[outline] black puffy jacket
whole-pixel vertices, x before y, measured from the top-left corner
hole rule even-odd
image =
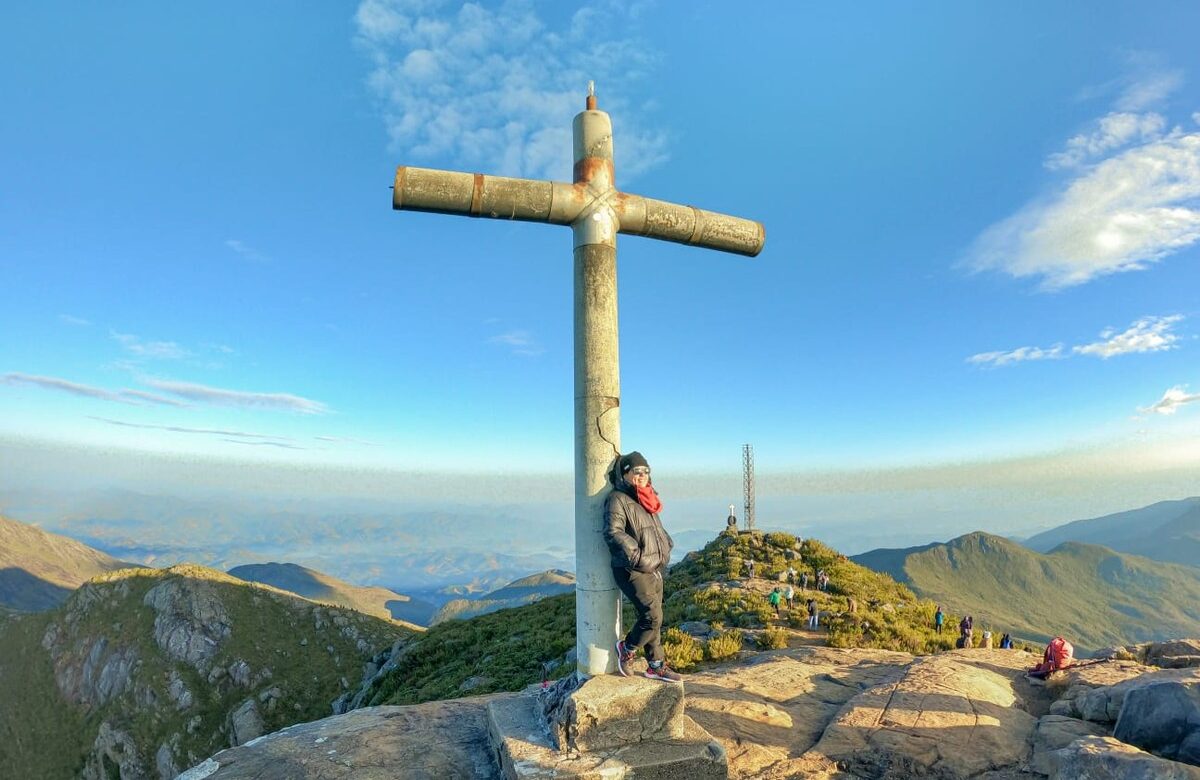
[[[618,487],[606,498],[604,515],[605,521],[603,534],[612,556],[612,567],[652,573],[669,566],[673,541],[663,526],[658,515],[649,513],[636,499],[636,488],[619,478]]]

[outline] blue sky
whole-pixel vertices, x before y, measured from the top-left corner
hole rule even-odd
[[[0,432],[11,453],[66,445],[90,448],[101,462],[147,452],[178,460],[261,464],[340,476],[357,470],[568,474],[573,459],[570,231],[547,226],[391,212],[389,185],[399,163],[569,180],[571,123],[591,78],[614,123],[618,185],[629,191],[757,219],[767,226],[767,248],[754,260],[623,236],[619,250],[623,443],[670,473],[739,475],[741,443],[753,442],[767,492],[836,494],[846,480],[885,473],[899,485],[917,473],[932,513],[973,474],[983,481],[1019,473],[1012,496],[1091,495],[1100,481],[1111,511],[1181,489],[1200,462],[1200,65],[1194,45],[1200,10],[1194,3],[978,4],[846,8],[840,4],[480,3],[367,0],[363,3],[12,3],[0,10]]]

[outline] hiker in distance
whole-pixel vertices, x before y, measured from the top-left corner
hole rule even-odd
[[[635,451],[618,458],[612,477],[614,488],[605,501],[603,534],[611,554],[614,579],[619,589],[635,608],[636,620],[625,638],[616,643],[618,673],[626,677],[631,672],[629,667],[639,649],[643,649],[649,663],[644,674],[647,678],[673,682],[681,681],[683,677],[667,666],[661,639],[662,622],[663,574],[669,564],[673,542],[659,518],[663,504],[652,485],[650,465],[641,453]]]

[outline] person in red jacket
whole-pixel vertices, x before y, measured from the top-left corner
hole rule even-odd
[[[614,579],[621,592],[634,605],[636,620],[626,636],[616,643],[618,673],[626,677],[629,673],[629,666],[639,649],[643,649],[649,662],[645,677],[677,683],[682,677],[666,665],[661,638],[662,621],[663,573],[669,565],[673,542],[660,521],[662,503],[652,485],[649,464],[641,453],[634,451],[618,459],[613,476],[614,488],[605,502],[603,535],[611,553]]]

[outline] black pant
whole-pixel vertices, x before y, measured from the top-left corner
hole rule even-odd
[[[663,582],[660,572],[645,573],[614,567],[613,572],[617,586],[634,607],[637,618],[624,640],[627,650],[634,651],[644,646],[648,660],[652,662],[664,660],[665,654],[661,643]]]

